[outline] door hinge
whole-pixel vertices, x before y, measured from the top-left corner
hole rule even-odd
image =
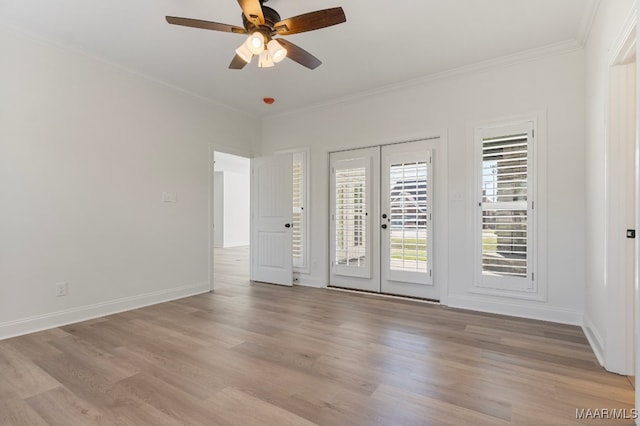
[[[432,271],[430,268],[429,272],[429,276],[432,277]]]
[[[432,215],[430,212],[429,217],[430,222],[432,219]]]
[[[533,200],[531,204],[532,204],[532,208],[531,206],[532,210],[535,209],[535,203]]]
[[[532,281],[534,281],[535,273],[532,273]]]
[[[533,129],[532,132],[532,138],[535,138],[535,129]]]

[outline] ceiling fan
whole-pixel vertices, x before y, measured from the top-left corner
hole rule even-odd
[[[305,50],[294,44],[282,38],[273,39],[274,35],[285,36],[319,29],[346,22],[346,18],[343,9],[339,7],[320,10],[282,20],[277,11],[264,5],[268,0],[237,0],[243,12],[242,16],[244,28],[232,25],[194,19],[170,16],[165,17],[168,23],[176,25],[240,34],[250,34],[244,43],[236,50],[236,54],[229,66],[230,69],[242,69],[255,55],[259,56],[258,67],[270,67],[288,57],[294,61],[310,69],[316,69],[322,62]]]

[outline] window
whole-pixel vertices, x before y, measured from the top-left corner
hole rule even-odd
[[[294,268],[300,271],[308,270],[308,215],[307,188],[308,180],[307,151],[299,151],[293,153],[293,198],[292,231],[292,242],[293,264]]]
[[[340,169],[335,171],[336,198],[335,203],[336,220],[335,235],[336,246],[335,257],[335,264],[340,265],[355,266],[359,267],[365,265],[366,260],[366,224],[364,215],[366,211],[366,168],[362,167]]]
[[[428,180],[428,173],[427,162],[415,162],[411,161],[398,164],[391,164],[389,172],[390,220],[391,227],[390,240],[390,270],[397,271],[428,272],[428,247],[427,243],[428,233],[428,224],[430,220],[427,185],[432,185]]]
[[[534,214],[534,188],[533,137],[534,133],[533,122],[529,121],[520,124],[476,129],[478,176],[478,202],[477,253],[478,286],[497,289],[520,291],[533,291],[535,274],[534,249],[535,245]]]

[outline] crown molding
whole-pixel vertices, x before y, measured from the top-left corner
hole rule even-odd
[[[638,9],[637,0],[634,0],[626,20],[618,36],[609,51],[609,63],[611,66],[616,65],[622,65],[631,62],[635,57],[637,25],[638,19]]]
[[[577,40],[580,45],[584,46],[588,40],[589,37],[601,2],[601,0],[587,0],[586,3],[585,8],[581,22],[578,31],[577,36]]]
[[[543,58],[574,52],[584,48],[575,39],[562,42],[484,61],[413,79],[380,87],[308,106],[296,108],[282,112],[262,117],[262,120],[291,115],[344,103],[378,95],[385,93],[427,84],[492,69],[524,63]]]

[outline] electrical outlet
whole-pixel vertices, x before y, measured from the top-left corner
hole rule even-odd
[[[68,292],[68,286],[67,282],[58,282],[55,287],[56,291],[56,297],[58,297],[67,296]]]

